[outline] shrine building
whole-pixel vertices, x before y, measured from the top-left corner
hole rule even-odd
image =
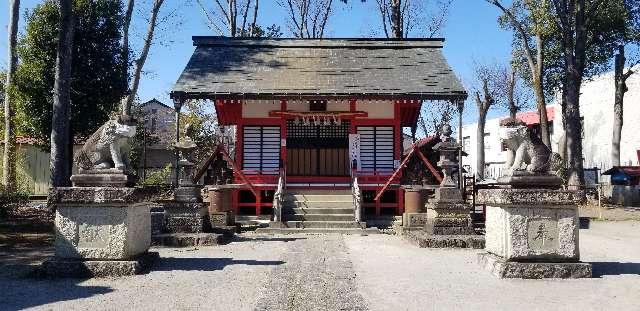
[[[236,217],[247,216],[268,221],[290,222],[293,227],[320,225],[324,221],[359,223],[383,215],[402,215],[404,194],[400,184],[401,174],[397,170],[403,160],[403,129],[410,128],[415,131],[422,104],[429,101],[447,101],[457,105],[467,99],[467,93],[443,56],[444,39],[241,39],[221,37],[193,37],[195,51],[171,92],[171,97],[178,108],[185,101],[195,99],[210,100],[214,105],[219,124],[236,128],[235,147],[230,159],[234,168],[230,189],[231,210]],[[334,213],[321,210],[330,207],[338,207]],[[291,201],[290,213],[286,213],[287,199]]]

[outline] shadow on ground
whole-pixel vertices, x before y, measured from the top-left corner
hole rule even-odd
[[[632,263],[610,262],[592,262],[593,276],[595,278],[600,278],[604,276],[623,275],[640,275],[640,263]]]
[[[13,281],[0,279],[0,283],[5,283],[0,286],[1,295],[0,296],[0,310],[18,310],[45,305],[51,303],[81,299],[113,292],[112,288],[104,286],[81,286],[77,285],[84,280],[78,279],[60,279],[56,280],[46,279],[37,279],[27,278],[19,280],[15,279]]]
[[[167,258],[162,258],[151,268],[151,272],[156,271],[212,271],[221,270],[228,266],[233,265],[265,266],[272,266],[281,265],[285,263],[284,261],[270,261],[248,260],[235,260],[231,258],[183,258],[169,257]]]

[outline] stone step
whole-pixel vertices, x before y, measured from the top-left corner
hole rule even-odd
[[[362,224],[354,222],[346,221],[286,221],[284,223],[285,227],[290,228],[362,228]]]
[[[330,201],[284,201],[282,206],[293,208],[353,208],[353,202],[351,201],[346,202]]]
[[[321,208],[297,208],[283,207],[283,214],[328,214],[332,215],[341,214],[354,214],[354,208],[352,207],[347,208],[343,207]]]
[[[338,234],[355,235],[359,235],[380,234],[380,231],[376,228],[359,229],[351,228],[260,228],[255,231],[256,233],[273,234]]]
[[[286,192],[288,194],[311,195],[351,195],[351,189],[336,190],[334,189],[287,189]]]
[[[333,195],[313,194],[296,194],[286,193],[283,197],[284,200],[291,201],[309,201],[314,202],[312,201],[327,202],[352,202],[354,197],[350,194]]]
[[[355,222],[355,217],[353,213],[349,214],[293,214],[283,215],[283,218],[287,221],[336,221]]]

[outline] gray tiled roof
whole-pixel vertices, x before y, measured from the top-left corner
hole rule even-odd
[[[195,51],[172,91],[172,97],[207,98],[227,96],[265,97],[276,96],[347,96],[359,94],[370,96],[408,96],[421,99],[465,99],[467,94],[442,54],[443,40],[414,40],[404,41],[381,39],[333,39],[315,40],[283,39],[274,40],[256,39],[235,39],[219,37],[194,37]]]

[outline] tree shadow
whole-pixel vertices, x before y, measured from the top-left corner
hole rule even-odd
[[[600,278],[604,276],[619,275],[640,275],[640,263],[632,263],[610,262],[592,262],[593,278]]]
[[[214,271],[221,270],[230,265],[268,266],[272,266],[281,265],[285,263],[284,261],[270,261],[248,260],[237,260],[230,258],[192,258],[166,257],[159,260],[154,267],[152,267],[150,272],[159,271]]]
[[[88,298],[93,296],[106,294],[114,291],[111,287],[101,286],[82,286],[78,285],[84,279],[60,279],[30,278],[0,278],[0,291],[2,292],[0,299],[0,310],[20,310],[33,307],[41,306],[52,303]]]

